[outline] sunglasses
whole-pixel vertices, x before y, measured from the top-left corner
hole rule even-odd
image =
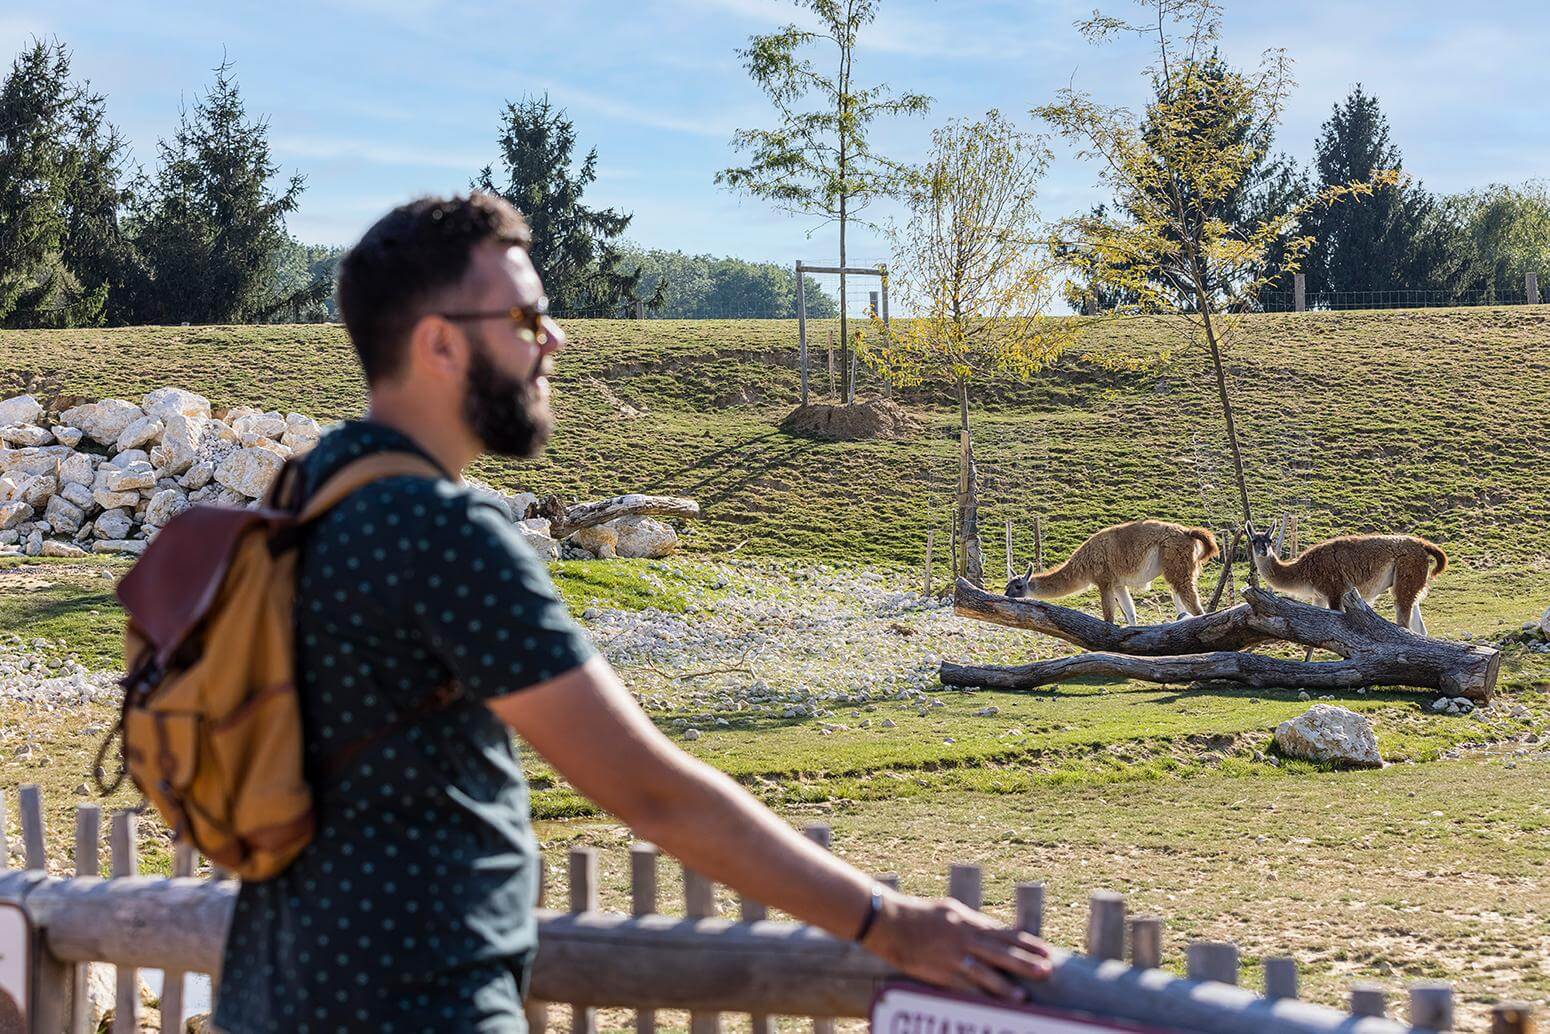
[[[544,325],[547,308],[546,303],[540,303],[536,308],[516,307],[508,309],[483,312],[463,312],[437,313],[441,318],[456,322],[495,319],[510,319],[520,339],[527,343],[543,345],[548,342],[548,333]]]

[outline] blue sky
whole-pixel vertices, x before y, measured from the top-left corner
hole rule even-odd
[[[734,54],[750,35],[791,19],[789,0],[328,0],[253,2],[242,0],[8,0],[0,17],[0,44],[12,55],[33,35],[56,36],[73,48],[76,71],[107,95],[109,115],[132,141],[138,162],[154,163],[156,138],[172,133],[179,106],[202,90],[225,51],[251,111],[269,118],[274,152],[284,170],[304,172],[308,188],[289,226],[305,242],[349,243],[383,210],[416,193],[460,190],[492,158],[503,101],[542,92],[571,113],[582,145],[600,151],[600,176],[590,199],[635,212],[630,238],[647,246],[783,261],[830,258],[835,234],[746,199],[715,188],[713,174],[734,159],[728,142],[735,128],[770,125],[770,112]],[[1295,60],[1297,80],[1278,143],[1306,162],[1321,120],[1357,80],[1379,97],[1410,171],[1432,189],[1450,191],[1550,174],[1550,124],[1544,106],[1550,81],[1550,27],[1541,0],[1229,0],[1224,49],[1236,64],[1256,63],[1265,47],[1284,46]],[[1069,81],[1112,103],[1140,104],[1145,53],[1139,44],[1091,47],[1071,27],[1095,0],[889,0],[864,38],[858,73],[935,97],[930,116],[882,126],[875,137],[880,149],[898,158],[919,158],[936,123],[995,107],[1020,118]],[[1059,150],[1042,195],[1045,214],[1060,216],[1101,199],[1091,170]],[[886,260],[880,238],[862,230],[852,247],[852,261]],[[1128,11],[1127,0],[1108,0],[1107,11]]]

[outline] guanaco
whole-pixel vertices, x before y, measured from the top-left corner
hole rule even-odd
[[[1421,635],[1427,635],[1419,606],[1434,578],[1447,568],[1448,556],[1439,546],[1419,536],[1366,534],[1339,537],[1316,544],[1291,561],[1279,560],[1281,527],[1279,521],[1263,534],[1249,532],[1253,559],[1259,573],[1271,587],[1314,604],[1341,610],[1341,597],[1352,587],[1370,604],[1386,589],[1394,589],[1397,624]]]
[[[1026,574],[1008,581],[1006,596],[1051,599],[1067,596],[1096,585],[1099,591],[1105,620],[1113,624],[1116,606],[1122,610],[1128,624],[1137,624],[1131,589],[1143,590],[1161,574],[1170,586],[1178,618],[1205,613],[1195,585],[1203,563],[1220,553],[1217,541],[1210,529],[1190,527],[1145,518],[1105,528],[1082,542],[1065,562],[1039,575],[1031,564]]]

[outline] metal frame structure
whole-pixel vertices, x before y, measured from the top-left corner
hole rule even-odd
[[[807,406],[809,399],[809,354],[807,342],[805,287],[804,273],[840,274],[843,294],[844,276],[878,276],[880,281],[878,312],[885,326],[889,325],[888,275],[887,266],[881,263],[874,267],[836,266],[809,265],[798,259],[795,266],[800,358],[801,404]],[[853,350],[850,355],[850,367],[847,380],[849,397],[843,400],[847,403],[854,400],[856,367],[856,357]]]

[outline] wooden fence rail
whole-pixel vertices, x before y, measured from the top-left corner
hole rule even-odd
[[[878,987],[892,975],[882,962],[861,948],[804,925],[768,919],[760,904],[742,900],[738,919],[718,917],[712,883],[686,871],[684,916],[657,915],[658,853],[648,844],[631,848],[631,916],[599,911],[598,857],[594,848],[573,848],[568,859],[569,911],[538,909],[539,946],[531,982],[532,1001],[570,1003],[574,1033],[591,1034],[598,1008],[633,1008],[639,1032],[655,1029],[654,1010],[688,1010],[698,1030],[718,1030],[722,1013],[750,1015],[755,1031],[771,1030],[771,1016],[809,1017],[819,1033],[832,1029],[832,1018],[866,1016]],[[135,876],[133,814],[117,812],[111,824],[113,878],[48,875],[40,800],[34,789],[20,795],[27,869],[0,871],[0,900],[23,904],[39,932],[33,1034],[81,1030],[84,1025],[79,967],[95,961],[117,964],[120,976],[115,1030],[135,1030],[139,968],[162,970],[167,977],[161,1005],[165,1031],[179,1023],[181,974],[209,973],[218,991],[220,956],[238,885],[231,879],[196,880],[193,852],[177,852],[174,878]],[[1419,983],[1408,991],[1409,1026],[1385,1017],[1387,994],[1370,983],[1352,988],[1349,1013],[1298,1000],[1296,963],[1284,958],[1264,959],[1265,995],[1239,986],[1239,950],[1230,943],[1195,942],[1185,947],[1187,978],[1158,968],[1164,961],[1162,921],[1152,917],[1127,918],[1124,897],[1100,890],[1091,896],[1085,956],[1056,950],[1052,979],[1029,988],[1036,1002],[1193,1034],[1392,1034],[1453,1029],[1454,999],[1447,984]],[[1034,882],[1014,889],[1018,927],[1035,933],[1042,929],[1046,888]],[[85,804],[78,809],[76,855],[81,871],[94,869],[101,815]],[[1529,1006],[1503,1002],[1492,1012],[1492,1034],[1532,1034],[1534,1021]],[[973,906],[983,898],[980,868],[961,864],[949,874],[948,892]],[[828,829],[809,826],[808,836],[828,846]],[[1127,929],[1131,962],[1124,961]]]

